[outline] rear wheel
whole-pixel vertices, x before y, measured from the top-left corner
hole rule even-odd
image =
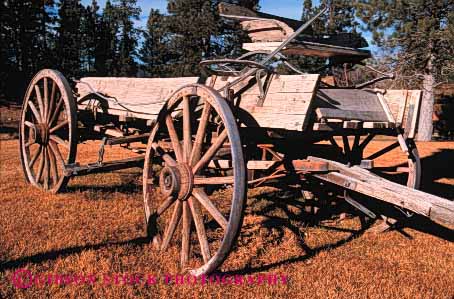
[[[28,87],[23,104],[20,126],[20,153],[21,161],[26,180],[31,184],[41,189],[55,193],[61,191],[70,179],[64,175],[64,168],[65,164],[73,163],[76,156],[77,139],[76,130],[77,123],[76,118],[76,106],[70,86],[62,74],[54,70],[45,69],[36,74]]]

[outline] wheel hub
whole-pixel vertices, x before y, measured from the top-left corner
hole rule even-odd
[[[37,124],[36,126],[36,130],[33,130],[33,137],[37,143],[44,145],[48,144],[49,140],[49,129],[47,124]]]
[[[162,170],[160,174],[159,180],[159,184],[161,192],[165,196],[173,196],[179,200],[187,200],[192,191],[193,185],[193,177],[192,172],[190,168],[187,164],[178,164],[175,166],[165,166]]]

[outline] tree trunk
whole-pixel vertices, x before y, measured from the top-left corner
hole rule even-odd
[[[426,66],[426,71],[424,75],[423,84],[423,92],[421,105],[419,119],[417,138],[418,141],[429,141],[432,139],[433,127],[433,121],[432,121],[434,102],[434,89],[435,81],[433,73],[433,63],[434,57],[431,53]]]

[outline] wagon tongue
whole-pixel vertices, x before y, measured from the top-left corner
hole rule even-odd
[[[431,194],[389,181],[374,174],[369,171],[358,166],[349,167],[340,163],[315,157],[307,157],[310,162],[325,162],[329,171],[325,172],[315,172],[311,175],[322,180],[339,186],[343,188],[363,194],[369,197],[377,199],[424,216],[439,224],[454,230],[454,202]]]

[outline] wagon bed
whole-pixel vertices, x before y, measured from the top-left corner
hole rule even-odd
[[[273,77],[264,98],[260,98],[261,94],[257,83],[254,77],[239,84],[232,90],[236,92],[245,89],[241,96],[239,107],[247,112],[255,120],[251,124],[262,127],[300,131],[334,130],[344,128],[362,128],[366,129],[403,127],[410,138],[415,136],[417,119],[421,97],[421,90],[365,90],[319,87],[319,75],[313,75],[280,75]],[[186,84],[197,83],[200,79],[196,77],[166,78],[131,78],[85,77],[76,85],[80,110],[86,109],[89,103],[88,99],[94,90],[110,99],[99,112],[126,117],[132,117],[150,120],[156,120],[164,102],[177,88]],[[214,88],[219,88],[236,78],[210,78],[206,84],[210,85],[210,80],[215,80]],[[385,102],[380,101],[381,96]]]

